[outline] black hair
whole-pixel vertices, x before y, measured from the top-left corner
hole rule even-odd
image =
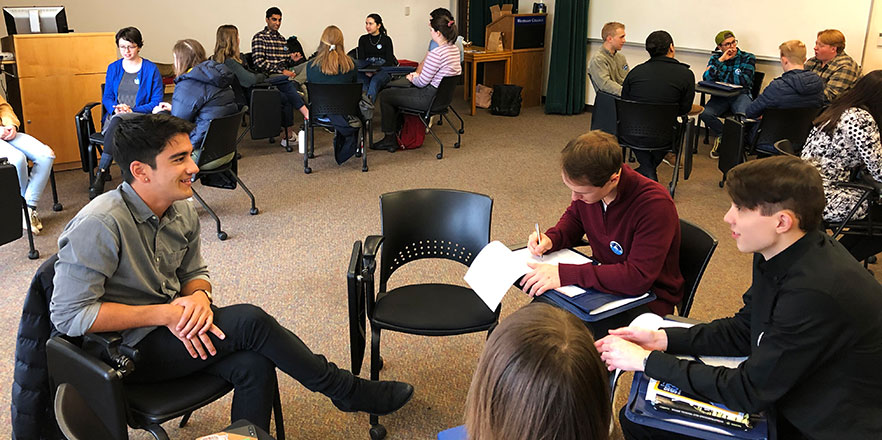
[[[383,35],[387,35],[387,30],[380,15],[375,13],[372,13],[367,16],[367,18],[372,18],[379,27],[379,32]]]
[[[853,107],[861,108],[869,112],[878,126],[882,121],[882,70],[874,70],[859,79],[853,87],[836,98],[814,121],[815,125],[827,124],[821,129],[832,136],[839,120],[846,110]]]
[[[143,162],[155,170],[156,166],[156,158],[166,147],[171,139],[178,134],[189,135],[195,126],[192,122],[169,115],[160,113],[141,115],[121,120],[117,127],[114,137],[116,149],[115,156],[126,182],[132,183],[134,179],[131,173],[130,166],[133,161]]]
[[[456,41],[458,34],[457,27],[452,16],[448,10],[443,8],[439,8],[431,12],[431,17],[430,24],[433,29],[441,33],[447,42],[452,44]]]
[[[143,47],[143,43],[142,36],[140,32],[137,28],[133,27],[126,27],[121,29],[116,33],[115,38],[116,43],[118,46],[121,39],[131,42],[140,48]]]
[[[645,42],[645,48],[650,57],[665,56],[668,52],[673,42],[671,35],[667,32],[662,30],[658,30],[649,34]]]
[[[270,18],[274,15],[277,15],[282,16],[282,14],[281,10],[277,7],[270,7],[270,8],[266,10],[266,18]]]

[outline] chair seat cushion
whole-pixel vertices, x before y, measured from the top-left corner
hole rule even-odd
[[[372,321],[384,328],[407,333],[426,335],[447,335],[467,333],[489,329],[496,321],[497,317],[478,296],[473,290],[460,286],[444,284],[417,284],[400,287],[392,290],[377,301]]]
[[[90,143],[95,144],[103,144],[104,142],[104,134],[100,132],[96,132],[89,135],[89,139]]]
[[[219,377],[201,373],[196,373],[186,377],[161,383],[147,383],[125,384],[126,397],[132,412],[149,420],[161,422],[189,412],[215,400],[232,390],[232,384]]]

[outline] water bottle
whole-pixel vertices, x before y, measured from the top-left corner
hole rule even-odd
[[[301,154],[305,154],[306,150],[306,143],[305,132],[302,128],[298,133],[298,137],[299,153]]]

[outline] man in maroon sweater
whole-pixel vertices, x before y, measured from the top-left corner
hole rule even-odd
[[[604,337],[609,329],[628,324],[637,315],[649,311],[662,315],[670,314],[682,298],[684,281],[679,266],[680,231],[677,210],[668,192],[662,185],[637,173],[627,166],[623,166],[621,148],[613,136],[599,131],[592,131],[573,140],[562,150],[562,181],[572,192],[572,202],[555,226],[539,236],[534,232],[529,237],[528,246],[534,256],[580,245],[583,234],[587,237],[598,265],[585,265],[528,263],[533,270],[522,279],[522,286],[530,295],[537,296],[563,285],[576,285],[625,296],[638,296],[651,289],[658,298],[653,302],[590,324],[596,338]]]

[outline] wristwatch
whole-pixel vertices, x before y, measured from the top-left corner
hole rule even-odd
[[[193,291],[193,293],[200,292],[200,291],[203,292],[209,301],[210,304],[213,304],[213,298],[211,292],[205,289],[197,289]],[[645,362],[644,360],[644,364],[645,366]]]

